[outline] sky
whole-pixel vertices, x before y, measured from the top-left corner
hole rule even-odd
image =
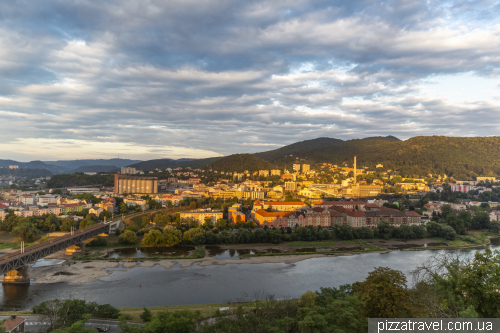
[[[186,0],[113,0],[105,1],[71,0],[17,1],[0,2],[0,158],[22,161],[121,157],[144,160],[162,158],[197,158],[266,151],[299,141],[321,137],[347,139],[393,135],[403,140],[420,135],[474,136],[497,136],[500,132],[500,1],[368,0],[331,1],[279,0],[268,1]]]

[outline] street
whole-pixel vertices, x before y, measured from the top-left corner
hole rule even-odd
[[[41,317],[32,315],[20,315],[19,317],[25,318],[25,328],[26,332],[41,332],[49,326],[49,321],[45,317]],[[91,319],[85,324],[85,327],[92,328],[103,327],[108,329],[110,333],[115,333],[120,332],[118,326],[118,322],[115,320]],[[11,316],[0,316],[0,321],[8,318]]]

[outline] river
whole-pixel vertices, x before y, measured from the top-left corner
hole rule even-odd
[[[234,264],[203,266],[195,264],[189,267],[182,268],[178,264],[168,270],[161,266],[129,268],[125,269],[121,267],[110,269],[111,274],[95,282],[84,284],[69,284],[65,283],[20,285],[4,285],[0,292],[0,310],[21,310],[28,309],[42,301],[57,297],[64,298],[70,297],[111,304],[116,307],[135,307],[215,303],[250,300],[256,295],[271,294],[278,298],[299,296],[307,290],[315,291],[322,287],[336,287],[340,285],[364,280],[375,267],[383,266],[402,271],[411,283],[411,272],[420,264],[437,254],[437,250],[417,251],[396,251],[382,254],[371,253],[349,256],[313,258],[291,264],[279,263],[245,264]],[[463,249],[459,252],[471,255],[477,250]],[[496,242],[489,247],[493,249],[500,249],[499,243]]]

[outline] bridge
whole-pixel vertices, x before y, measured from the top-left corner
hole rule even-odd
[[[80,249],[84,248],[83,242],[89,239],[97,236],[103,233],[110,233],[113,227],[117,227],[121,220],[120,218],[115,220],[96,224],[83,229],[77,230],[67,235],[55,238],[49,241],[34,245],[18,251],[10,253],[0,258],[0,274],[5,274],[2,283],[7,284],[13,283],[16,284],[30,284],[27,265],[47,256],[74,246],[78,244]]]

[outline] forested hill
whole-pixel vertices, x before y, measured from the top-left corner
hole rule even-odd
[[[250,154],[235,154],[220,159],[208,166],[217,171],[232,172],[242,172],[245,170],[251,171],[275,169],[276,166],[260,158]]]
[[[104,186],[114,186],[114,174],[105,174],[87,175],[83,173],[75,173],[73,174],[61,174],[55,175],[48,181],[47,186],[50,188],[56,188],[77,186],[90,185],[101,184]]]
[[[311,151],[321,150],[324,148],[330,148],[344,145],[348,141],[344,141],[340,139],[322,137],[322,138],[307,140],[288,145],[278,149],[265,152],[255,153],[254,155],[272,163],[281,163],[293,161],[297,157],[303,158],[304,156],[308,156]],[[401,140],[393,136],[387,136],[385,137],[371,137],[354,140],[357,141],[365,141],[382,140],[388,142],[397,142]]]
[[[213,158],[195,159],[181,159],[177,160],[171,159],[158,159],[145,161],[130,165],[130,166],[139,170],[147,171],[156,169],[175,168],[180,167],[185,168],[183,167],[201,168],[214,162],[220,159],[222,157],[211,157]]]
[[[365,166],[373,168],[378,164],[383,164],[384,169],[396,169],[404,176],[424,176],[429,173],[440,174],[446,174],[455,178],[464,180],[471,179],[479,175],[495,175],[500,176],[500,137],[475,137],[471,138],[457,137],[431,136],[429,137],[416,137],[403,141],[389,140],[385,138],[370,138],[346,141],[335,145],[312,149],[296,153],[292,156],[277,158],[267,161],[281,165],[293,163],[299,158],[301,163],[307,163],[311,164],[325,162],[337,164],[348,163],[351,167],[353,158],[356,154],[359,168]]]

